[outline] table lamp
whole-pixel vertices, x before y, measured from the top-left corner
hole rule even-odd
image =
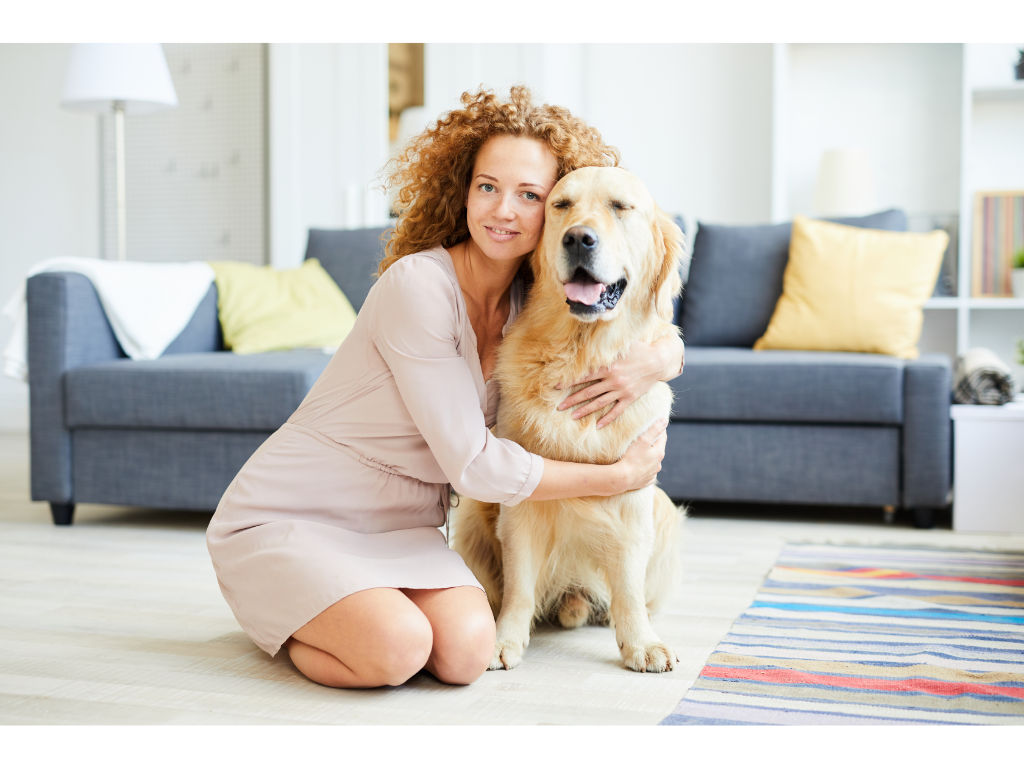
[[[819,216],[830,217],[859,216],[872,212],[875,206],[875,189],[873,169],[870,155],[865,149],[850,148],[827,151],[823,154],[817,180],[814,199],[816,212]]]
[[[165,56],[160,44],[75,44],[72,50],[60,105],[70,109],[105,112],[112,110],[115,117],[118,230],[118,259],[126,259],[125,171],[124,150],[124,117],[125,113],[140,114],[177,106],[178,101]]]

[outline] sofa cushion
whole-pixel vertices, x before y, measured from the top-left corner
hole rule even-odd
[[[392,227],[345,230],[331,230],[309,229],[305,259],[316,258],[341,289],[354,308],[358,312],[375,280],[373,276],[384,253],[384,247],[381,236]]]
[[[265,431],[276,430],[292,415],[331,358],[318,351],[297,350],[242,356],[227,352],[172,355],[149,361],[116,360],[74,369],[65,374],[67,427],[109,427]]]
[[[789,254],[791,222],[761,226],[724,226],[699,224],[682,305],[682,327],[687,345],[752,347],[755,341],[764,334],[783,289],[783,277]],[[866,228],[899,231],[906,231],[906,216],[901,210],[891,210],[863,217],[828,219],[835,223]]]
[[[672,421],[715,421],[740,422],[900,424],[903,419],[903,385],[904,361],[895,357],[867,354],[795,351],[763,351],[724,347],[687,347],[683,374],[670,382],[676,395]]]
[[[179,335],[163,352],[161,356],[190,353],[220,351],[224,350],[223,336],[218,313],[218,291],[214,281],[206,295],[200,303],[189,322]]]
[[[299,268],[279,270],[270,265],[261,266],[239,261],[211,261],[219,297],[219,312],[225,347],[239,354],[249,354],[298,348],[338,347],[355,324],[356,313],[341,289],[315,258],[305,260]]]
[[[923,323],[923,307],[936,282],[949,237],[942,229],[928,233],[888,232],[846,226],[797,216],[794,221],[789,260],[784,275],[783,290],[765,334],[754,343],[754,350],[780,349],[859,352],[889,355],[915,360],[919,354],[917,346]]]

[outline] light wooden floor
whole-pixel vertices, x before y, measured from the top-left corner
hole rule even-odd
[[[677,671],[661,675],[634,673],[623,668],[610,629],[591,627],[570,631],[539,627],[521,668],[487,673],[470,687],[446,686],[423,672],[401,687],[364,691],[338,691],[310,683],[295,670],[284,651],[272,660],[243,634],[219,593],[203,539],[209,515],[80,505],[73,528],[52,527],[47,505],[28,501],[27,437],[0,434],[0,724],[252,724],[291,723],[402,724],[655,724],[670,712],[695,679],[713,648],[748,604],[786,540],[849,543],[919,543],[1001,549],[1024,549],[1024,536],[957,535],[948,530],[917,531],[903,525],[883,525],[880,511],[777,510],[769,519],[762,510],[699,507],[682,546],[686,577],[669,609],[654,618],[654,627],[682,659]]]

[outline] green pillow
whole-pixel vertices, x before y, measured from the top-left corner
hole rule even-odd
[[[247,354],[300,347],[338,347],[351,329],[357,314],[341,290],[316,259],[307,259],[298,269],[276,270],[269,266],[261,267],[249,263],[229,261],[209,262],[214,271],[218,295],[218,311],[226,348],[240,354]]]

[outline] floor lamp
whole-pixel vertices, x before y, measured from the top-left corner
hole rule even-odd
[[[177,97],[161,44],[77,44],[73,45],[60,105],[69,109],[104,112],[113,111],[115,117],[118,230],[118,259],[126,259],[126,229],[124,135],[124,117],[126,113],[139,114],[177,106]]]

